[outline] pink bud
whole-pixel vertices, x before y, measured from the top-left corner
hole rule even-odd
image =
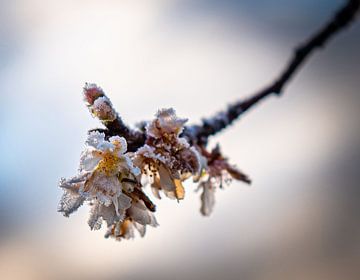
[[[83,89],[84,100],[86,101],[88,105],[93,105],[96,99],[105,95],[102,89],[95,84],[91,83],[86,83]]]
[[[116,119],[116,113],[112,106],[112,105],[110,101],[106,96],[102,96],[102,97],[97,98],[93,104],[92,109],[92,113],[101,120],[104,121],[112,121]]]

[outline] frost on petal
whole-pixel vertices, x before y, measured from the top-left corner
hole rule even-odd
[[[122,194],[117,198],[117,202],[109,205],[108,206],[97,200],[93,204],[91,210],[91,214],[88,223],[91,229],[99,229],[103,220],[107,223],[107,226],[110,226],[116,222],[124,220],[125,216],[125,212],[131,205],[131,199],[127,196]]]
[[[113,144],[107,141],[102,141],[104,142],[99,143],[97,147],[97,149],[104,152],[106,151],[110,151],[110,152],[114,151],[115,147]]]
[[[90,215],[88,220],[88,224],[91,229],[94,230],[99,230],[101,227],[102,223],[102,219],[99,214],[99,208],[100,204],[98,203],[94,203],[91,208],[90,211]]]
[[[146,126],[146,130],[148,134],[149,135],[155,138],[160,138],[165,134],[163,133],[170,134],[174,134],[177,136],[182,132],[184,125],[187,121],[187,119],[182,119],[177,117],[174,108],[169,108],[171,109],[162,109],[158,111],[156,115],[156,119],[150,123]]]
[[[135,166],[133,161],[126,153],[123,157],[123,160],[124,158],[126,164],[126,168],[135,176],[139,176],[141,173],[141,169],[136,166]]]
[[[169,171],[166,167],[161,164],[158,169],[159,181],[155,176],[154,181],[154,182],[152,186],[154,188],[158,188],[159,190],[159,186],[156,185],[159,184],[161,189],[163,190],[166,196],[172,199],[176,199],[179,200],[184,199],[185,194],[185,190],[182,184],[180,179],[175,178]]]
[[[112,204],[112,197],[116,196],[117,198],[121,192],[121,184],[116,176],[107,176],[106,174],[98,173],[94,173],[92,177],[86,182],[82,188],[80,188],[80,192],[85,196],[91,198],[97,198],[101,202],[106,205]]]
[[[157,155],[155,152],[155,148],[146,144],[144,146],[138,149],[135,155],[134,160],[135,164],[138,166],[142,166],[142,161],[145,159],[151,159],[155,161],[157,161],[157,160],[161,162],[166,163],[167,161],[165,157],[158,153]]]
[[[80,157],[80,162],[79,171],[82,172],[89,172],[94,170],[100,161],[101,159],[101,157],[96,155],[95,151],[87,149],[83,151]]]
[[[119,156],[123,154],[127,151],[127,142],[125,138],[123,137],[115,136],[113,136],[109,138],[109,142],[113,144],[118,151],[119,152]]]
[[[161,186],[160,184],[160,180],[158,176],[157,175],[154,179],[153,183],[151,185],[151,189],[153,194],[156,198],[161,199],[160,192]]]
[[[124,194],[120,194],[119,198],[118,196],[119,203],[118,201],[119,207],[119,208],[124,210],[128,209],[131,205],[131,198]]]
[[[211,183],[210,181],[206,181],[208,182],[204,182],[200,183],[200,187],[204,188],[200,197],[201,199],[201,205],[200,212],[205,216],[209,216],[211,213],[213,209],[215,202],[215,188]]]
[[[144,237],[146,233],[146,226],[143,225],[136,222],[133,223],[135,228],[136,228],[139,233],[141,237]]]
[[[129,216],[136,222],[142,225],[146,225],[157,226],[157,222],[154,215],[147,209],[145,205],[142,201],[139,201],[132,204],[128,211]]]
[[[64,213],[62,214],[67,217],[72,213],[76,211],[84,202],[85,198],[81,196],[76,192],[71,190],[65,189],[58,206],[58,212]]]
[[[105,134],[97,131],[94,131],[90,132],[86,141],[86,144],[89,146],[93,146],[91,147],[97,148],[99,144],[105,141]]]
[[[94,116],[98,117],[100,120],[107,121],[113,121],[115,120],[117,116],[115,111],[110,101],[106,96],[102,96],[102,97],[97,98],[94,102],[91,110]]]
[[[160,165],[158,170],[160,179],[160,185],[166,195],[170,198],[175,199],[175,192],[176,186],[174,182],[171,177],[170,173],[167,168],[162,165]]]

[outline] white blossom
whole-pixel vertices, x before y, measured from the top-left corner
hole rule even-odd
[[[137,150],[134,157],[134,161],[135,165],[141,168],[144,175],[149,177],[149,181],[151,185],[153,192],[156,197],[160,198],[160,189],[168,197],[179,200],[184,198],[185,191],[182,182],[192,175],[198,175],[200,168],[199,155],[196,149],[190,146],[185,138],[179,137],[187,120],[178,118],[172,108],[159,110],[155,119],[146,126],[147,137],[146,144]]]
[[[126,154],[127,144],[125,139],[118,136],[110,137],[109,140],[105,140],[105,134],[97,132],[91,132],[86,141],[86,147],[82,154],[80,159],[79,174],[73,178],[60,180],[60,187],[64,189],[64,193],[57,210],[67,216],[78,209],[86,199],[92,204],[91,213],[89,224],[92,229],[96,229],[100,228],[102,220],[105,220],[109,226],[113,223],[124,219],[126,209],[130,208],[131,204],[132,198],[123,193],[123,183],[120,181],[124,178],[131,180],[135,180],[140,173],[140,169],[134,166],[128,154]],[[125,191],[130,191],[129,183],[124,183]]]

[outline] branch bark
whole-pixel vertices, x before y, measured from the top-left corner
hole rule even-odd
[[[285,87],[299,69],[315,50],[324,47],[329,40],[331,38],[354,21],[360,5],[360,0],[349,0],[343,7],[339,9],[335,16],[314,35],[304,43],[295,49],[294,54],[285,68],[275,80],[272,84],[250,97],[244,100],[238,101],[231,105],[225,110],[207,119],[203,119],[202,124],[198,125],[194,125],[186,128],[183,134],[189,141],[201,145],[206,145],[209,137],[216,134],[233,123],[236,120],[247,111],[266,98],[272,95],[281,95]]]
[[[209,118],[203,119],[201,124],[189,126],[186,126],[181,136],[185,137],[190,143],[205,147],[209,137],[218,133],[230,125],[242,115],[261,101],[272,95],[276,95],[280,96],[285,87],[304,63],[314,51],[323,47],[333,37],[354,21],[360,6],[360,0],[349,0],[346,4],[339,9],[330,21],[326,24],[316,33],[301,45],[296,48],[289,62],[273,83],[246,99],[238,101],[231,105],[225,110],[216,114]],[[115,135],[120,135],[126,138],[129,151],[135,151],[145,144],[146,136],[144,131],[144,127],[140,130],[133,130],[122,121],[121,117],[117,115],[116,120],[109,122],[103,122],[107,129],[95,129],[105,133],[107,137]]]

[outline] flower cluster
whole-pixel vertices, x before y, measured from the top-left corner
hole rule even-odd
[[[86,141],[86,146],[81,155],[78,173],[75,177],[68,179],[61,179],[60,186],[64,191],[57,210],[67,217],[87,201],[91,208],[88,223],[91,229],[96,230],[101,228],[104,221],[107,226],[106,237],[112,237],[118,240],[133,238],[136,229],[141,236],[145,235],[147,225],[154,227],[158,226],[154,213],[156,208],[154,204],[145,193],[144,189],[149,185],[154,196],[160,199],[162,193],[171,199],[182,200],[185,196],[185,189],[182,183],[191,177],[199,185],[198,189],[202,189],[201,198],[201,213],[206,216],[211,213],[215,202],[214,193],[216,188],[221,188],[224,183],[228,183],[232,178],[244,182],[251,183],[247,176],[229,164],[221,154],[218,146],[210,152],[206,151],[204,146],[191,145],[182,134],[187,119],[178,118],[173,109],[162,109],[157,112],[155,119],[144,126],[145,139],[143,145],[134,152],[127,152],[127,140],[120,135],[112,136],[103,132],[95,131],[90,132]],[[111,103],[102,90],[94,84],[87,84],[84,88],[84,98],[92,114],[104,123],[113,122],[117,119],[117,115]]]

